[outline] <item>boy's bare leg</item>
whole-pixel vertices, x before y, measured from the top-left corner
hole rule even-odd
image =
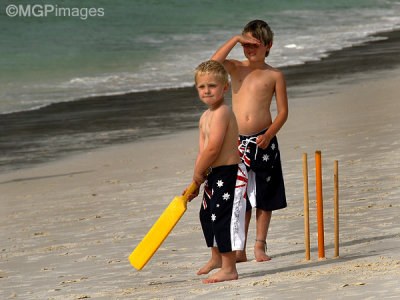
[[[273,211],[265,211],[260,209],[256,209],[256,236],[257,236],[254,248],[254,252],[257,263],[258,262],[268,261],[272,259],[266,254],[266,239],[271,218],[272,212]]]
[[[197,275],[200,275],[207,274],[214,269],[219,268],[222,266],[222,260],[221,255],[217,247],[212,247],[211,250],[212,256],[208,263],[198,270]]]
[[[236,267],[236,255],[235,251],[230,251],[232,252],[221,253],[222,263],[221,269],[217,272],[202,282],[205,283],[213,283],[231,280],[235,280],[238,279],[238,275]]]
[[[236,251],[236,262],[245,262],[247,261],[246,248],[247,238],[248,234],[248,230],[251,218],[252,212],[252,210],[248,210],[247,212],[246,210],[245,221],[245,239],[244,246],[243,250],[240,250]]]

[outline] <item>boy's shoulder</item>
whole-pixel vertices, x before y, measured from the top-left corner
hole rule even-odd
[[[278,69],[278,68],[271,66],[267,64],[265,64],[265,68],[264,69],[268,75],[274,77],[276,79],[282,78],[284,77],[283,72]]]
[[[225,102],[222,106],[221,104],[221,108],[225,111],[234,113],[233,112],[233,111],[231,107],[231,106],[226,103]]]
[[[230,114],[233,114],[233,112],[230,106],[229,107],[226,103],[222,103],[218,108],[211,110],[210,108],[204,111],[201,117],[201,118],[205,118],[210,115],[216,116],[218,117]]]
[[[284,75],[282,71],[281,71],[277,68],[265,63],[259,70],[262,71],[258,74],[260,74],[260,77],[273,80],[276,82],[284,80]]]
[[[228,123],[233,117],[234,115],[232,110],[231,107],[224,103],[216,109],[212,111],[213,115],[213,119],[219,122],[224,122]]]
[[[218,115],[225,115],[233,113],[233,112],[230,106],[229,106],[225,103],[221,104],[214,112],[215,113]]]
[[[278,73],[282,73],[279,69],[270,65],[266,63],[265,63],[261,66],[260,66],[259,70],[264,71],[265,71],[278,74]],[[245,67],[250,67],[248,61],[242,61],[242,65]]]

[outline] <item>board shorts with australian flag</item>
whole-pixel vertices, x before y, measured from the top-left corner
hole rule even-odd
[[[271,211],[281,209],[287,206],[280,154],[278,143],[276,136],[272,138],[267,148],[263,149],[257,146],[256,142],[256,138],[267,131],[268,128],[260,132],[252,135],[239,135],[238,144],[239,153],[243,163],[245,164],[248,172],[247,207],[247,211],[254,207],[267,211]]]
[[[245,165],[241,162],[240,164],[221,166],[212,168],[205,181],[203,198],[200,211],[200,220],[207,246],[210,247],[218,247],[219,252],[222,253],[238,250],[243,250],[245,239],[245,223],[246,203],[247,173]]]

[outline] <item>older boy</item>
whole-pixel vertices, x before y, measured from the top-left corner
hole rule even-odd
[[[249,182],[247,194],[252,207],[256,206],[256,239],[254,249],[254,253],[257,261],[266,261],[271,259],[266,253],[266,239],[270,221],[273,210],[281,209],[287,206],[278,145],[276,135],[287,119],[288,113],[288,105],[284,75],[277,69],[265,63],[265,59],[268,55],[273,43],[273,33],[266,22],[259,20],[253,20],[245,26],[242,34],[232,38],[215,53],[212,59],[223,63],[231,77],[233,110],[238,122],[239,132],[239,150],[243,161],[247,166],[249,174]],[[243,46],[244,55],[248,60],[240,61],[226,58],[237,42]],[[278,114],[273,121],[270,110],[271,101],[275,93]],[[245,250],[237,252],[237,261],[247,261],[246,254]],[[251,209],[246,214],[246,238],[251,215]]]
[[[198,275],[207,274],[215,268],[222,268],[217,272],[202,282],[211,283],[237,279],[238,275],[236,267],[236,250],[242,250],[245,242],[245,223],[246,205],[245,192],[247,185],[247,173],[245,165],[241,162],[237,148],[238,129],[236,119],[230,107],[226,105],[224,98],[229,86],[228,79],[228,74],[222,64],[216,61],[208,61],[199,65],[195,71],[195,81],[200,99],[209,107],[200,118],[199,127],[199,152],[197,158],[193,177],[193,181],[199,186],[205,181],[204,194],[200,212],[200,219],[207,246],[211,248],[212,257],[208,263],[198,271]],[[198,194],[198,190],[193,194],[189,196],[189,202]],[[208,176],[204,176],[209,171]]]

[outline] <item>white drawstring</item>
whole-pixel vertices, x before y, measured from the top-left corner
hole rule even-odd
[[[244,155],[246,155],[247,151],[247,150],[249,143],[253,143],[256,144],[256,149],[254,159],[255,161],[258,151],[258,146],[256,142],[257,138],[258,137],[251,137],[246,139],[245,139],[241,141],[241,143],[239,147],[239,151],[241,151],[241,148],[244,147],[243,154]]]

